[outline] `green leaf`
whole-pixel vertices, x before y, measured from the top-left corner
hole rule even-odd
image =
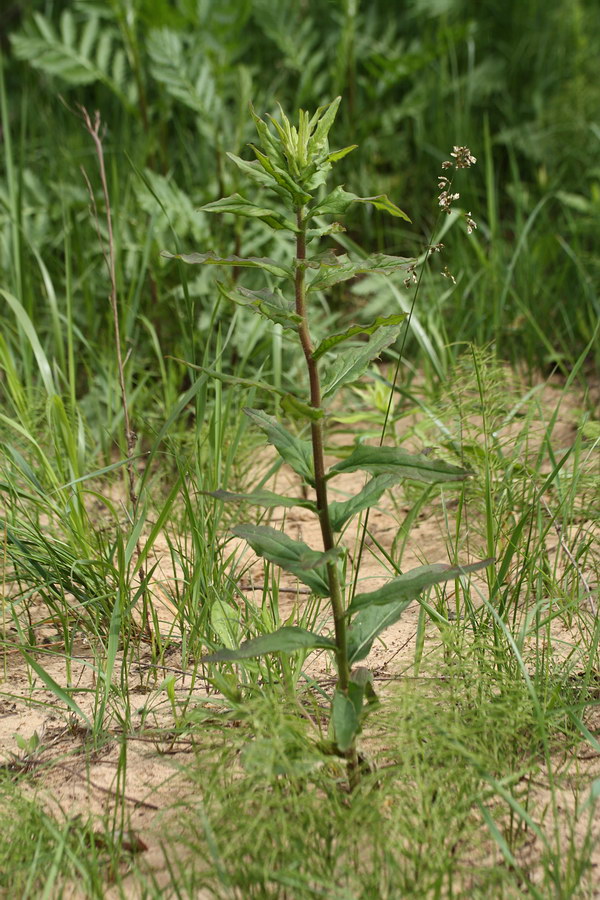
[[[226,648],[235,649],[238,640],[240,621],[239,610],[230,604],[223,601],[217,597],[211,605],[210,612],[210,623],[213,630],[216,634],[221,642]]]
[[[356,202],[367,203],[372,205],[378,209],[387,212],[393,216],[401,218],[410,223],[411,221],[409,217],[394,203],[384,194],[373,197],[364,198],[358,197],[354,198]]]
[[[350,681],[364,688],[369,684],[372,684],[374,679],[373,672],[365,667],[358,667],[351,672]]]
[[[166,358],[182,364],[188,367],[201,372],[209,377],[227,384],[259,389],[272,394],[278,394],[282,395],[284,392],[265,382],[232,376],[216,370],[194,364],[176,357],[167,356]]]
[[[250,111],[260,138],[262,147],[274,164],[281,165],[285,165],[285,158],[281,150],[281,146],[277,139],[272,135],[266,122],[257,115],[252,104],[250,104]]]
[[[311,421],[316,421],[324,417],[324,410],[307,404],[300,400],[292,394],[286,394],[280,400],[280,407],[292,418],[300,418],[307,419]]]
[[[331,163],[339,161],[359,146],[354,144],[328,154],[326,161],[327,163]]]
[[[307,291],[324,290],[338,283],[346,281],[360,274],[376,274],[387,275],[399,270],[406,269],[415,262],[412,259],[381,254],[376,254],[359,261],[353,261],[345,254],[336,255],[328,254],[328,256],[319,260],[319,271],[307,286]]]
[[[340,532],[347,521],[359,512],[374,505],[388,488],[397,483],[400,477],[396,475],[384,474],[372,478],[356,495],[345,501],[334,501],[329,504],[329,513],[331,526],[334,532]]]
[[[377,332],[358,348],[354,349],[347,349],[340,354],[330,367],[327,373],[327,381],[322,394],[324,400],[336,393],[343,385],[356,380],[364,373],[371,361],[379,356],[383,350],[397,339],[401,325],[389,325],[378,328]]]
[[[438,483],[464,480],[473,473],[443,461],[433,459],[425,455],[415,455],[396,447],[358,445],[348,457],[335,465],[329,470],[328,477],[344,472],[363,470],[375,475],[394,474],[399,477],[426,483]]]
[[[227,155],[236,165],[242,171],[253,180],[261,186],[271,189],[281,197],[286,202],[291,205],[291,201],[289,192],[278,185],[258,161],[248,161],[244,160],[229,151]]]
[[[288,432],[274,417],[267,414],[262,411],[246,408],[244,412],[252,421],[266,433],[268,440],[277,450],[280,455],[305,482],[314,485],[314,476],[312,450],[312,443],[299,439]]]
[[[415,259],[401,257],[382,253],[378,254],[373,254],[357,264],[360,267],[357,274],[376,274],[387,275],[397,271],[406,269],[415,263]]]
[[[332,719],[336,743],[339,750],[344,753],[351,747],[360,726],[360,722],[353,702],[348,696],[339,690],[335,691],[332,706]]]
[[[400,324],[406,317],[405,313],[388,316],[380,316],[373,322],[369,324],[359,324],[351,326],[343,332],[337,333],[332,335],[320,342],[320,343],[313,353],[313,359],[317,360],[325,353],[340,343],[348,340],[358,334],[372,334],[381,327]]]
[[[308,229],[306,233],[306,237],[307,243],[311,241],[315,238],[317,238],[332,234],[342,233],[346,232],[345,226],[338,222],[334,222],[326,226],[320,228]]]
[[[326,565],[340,555],[338,548],[325,552],[315,551],[303,542],[291,540],[285,533],[266,526],[240,525],[231,530],[234,535],[247,541],[257,555],[266,559],[296,576],[299,580],[308,585],[315,594],[322,597],[330,596]]]
[[[373,687],[373,672],[363,667],[359,667],[352,670],[348,687],[348,696],[352,703],[360,726],[363,722],[367,711],[365,708],[365,698],[372,711],[373,706],[378,704],[378,699]]]
[[[336,646],[334,641],[324,636],[306,630],[298,626],[284,626],[276,631],[245,642],[238,649],[224,649],[200,658],[202,662],[233,661],[261,656],[275,652],[292,653],[299,650],[322,649],[328,649],[335,650]]]
[[[213,497],[224,502],[247,502],[259,506],[269,508],[282,506],[285,507],[300,507],[309,509],[316,512],[316,506],[314,502],[307,500],[282,495],[266,490],[256,490],[249,493],[240,493],[230,492],[219,489],[219,490],[208,492],[209,496]]]
[[[308,128],[316,127],[308,143],[309,154],[314,156],[324,146],[331,128],[336,117],[341,100],[341,96],[339,96],[330,103],[319,108],[313,116]]]
[[[357,718],[360,719],[360,715],[362,708],[362,704],[364,696],[365,686],[356,682],[351,681],[348,690],[348,697],[351,701],[354,707]]]
[[[44,385],[46,392],[49,397],[56,394],[53,377],[52,368],[41,344],[34,326],[27,312],[18,299],[11,294],[4,290],[0,289],[0,293],[12,309],[19,327],[28,340],[36,360],[40,376]]]
[[[322,200],[317,203],[315,207],[309,210],[310,216],[314,217],[322,215],[343,215],[356,198],[355,194],[348,192],[341,185],[338,186]]]
[[[35,11],[27,20],[28,33],[11,33],[10,38],[14,55],[47,74],[61,78],[69,85],[82,86],[99,81],[111,90],[130,113],[139,112],[139,106],[128,97],[127,86],[131,86],[130,73],[127,64],[128,58],[124,51],[118,30],[110,26],[108,19],[101,22],[96,11],[90,10],[83,18],[84,25],[75,19],[72,11],[66,8],[60,16],[60,35],[56,32],[49,18]]]
[[[188,264],[211,265],[216,265],[232,267],[249,267],[262,269],[278,277],[289,278],[294,277],[291,269],[269,258],[257,258],[253,257],[245,258],[234,256],[224,258],[216,256],[213,252],[203,254],[199,253],[185,254],[173,254],[167,251],[162,251],[160,256],[170,259],[179,259]]]
[[[62,688],[42,666],[31,656],[25,650],[21,650],[22,655],[29,666],[36,672],[48,689],[74,713],[78,716],[91,728],[91,722],[87,716],[75,701],[69,692]]]
[[[337,256],[331,249],[326,250],[313,256],[295,260],[295,267],[307,270],[319,270],[325,267],[329,268],[338,266],[338,263],[341,257]]]
[[[245,199],[240,194],[236,193],[228,197],[203,205],[199,210],[204,212],[225,213],[230,213],[238,216],[254,218],[259,218],[275,230],[289,230],[293,232],[299,232],[297,225],[291,220],[285,218],[282,214],[267,208],[261,207]]]
[[[293,302],[286,300],[279,292],[275,293],[264,290],[249,290],[241,286],[229,288],[217,281],[217,286],[222,296],[239,305],[248,308],[271,321],[281,325],[285,328],[295,330],[297,324],[302,321],[301,316],[296,314]]]
[[[355,595],[346,613],[350,614],[358,610],[373,606],[383,606],[392,602],[401,603],[409,602],[415,599],[424,591],[434,585],[449,581],[482,569],[493,563],[495,559],[488,559],[464,566],[452,566],[445,564],[436,564],[418,567],[393,579],[382,587],[372,592]]]
[[[196,126],[205,140],[209,140],[209,135],[214,133],[214,118],[221,104],[215,77],[216,73],[214,65],[205,54],[193,53],[194,37],[178,29],[158,27],[145,32],[144,41],[144,56],[149,55],[150,70],[155,83],[159,84],[162,92],[168,93],[179,102],[196,113]]]
[[[372,606],[363,610],[357,614],[348,630],[348,657],[350,665],[360,661],[368,655],[377,636],[399,620],[407,606],[412,602],[412,598],[401,601],[394,601],[383,606]]]
[[[340,215],[345,213],[353,202],[366,203],[370,204],[381,210],[385,211],[396,217],[400,217],[409,222],[411,221],[405,213],[385,195],[373,197],[362,198],[351,192],[345,190],[342,186],[338,186],[309,212],[311,216],[326,215]],[[338,151],[344,155],[355,147],[349,147],[342,151]],[[335,157],[336,153],[330,156]]]
[[[268,175],[282,188],[287,191],[295,204],[304,204],[309,202],[313,198],[310,194],[303,190],[303,188],[293,180],[289,174],[281,167],[275,164],[255,146],[251,145],[254,152],[257,157],[258,161]]]

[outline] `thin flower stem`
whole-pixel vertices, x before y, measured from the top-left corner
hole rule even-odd
[[[399,377],[401,363],[412,318],[420,290],[425,268],[434,246],[434,238],[438,229],[443,210],[439,209],[437,214],[419,273],[414,294],[407,318],[397,362],[395,368],[388,401],[379,439],[379,446],[383,445],[391,414],[394,396]],[[352,600],[356,594],[364,547],[368,530],[370,508],[367,508],[362,526],[359,548],[355,564],[355,570],[350,599]],[[454,179],[454,175],[448,182],[448,189],[450,192]]]

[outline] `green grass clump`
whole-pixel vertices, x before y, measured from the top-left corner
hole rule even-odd
[[[386,689],[386,706],[365,746],[363,780],[350,796],[343,789],[344,771],[331,757],[318,754],[309,738],[315,725],[275,698],[262,697],[244,704],[234,730],[208,725],[214,743],[209,753],[198,749],[197,764],[187,770],[195,785],[194,796],[182,807],[176,836],[183,848],[170,854],[172,878],[190,895],[203,888],[218,897],[310,898],[320,896],[374,898],[521,896],[524,889],[537,898],[587,896],[591,841],[575,837],[576,823],[590,824],[594,806],[586,789],[578,797],[574,821],[554,820],[562,786],[569,778],[554,761],[545,769],[546,748],[554,752],[578,739],[572,726],[564,732],[555,713],[573,701],[559,675],[553,678],[553,705],[545,705],[541,716],[516,666],[493,667],[494,647],[489,641],[447,662],[437,657],[420,678],[401,677]],[[551,800],[550,808],[537,786],[542,778]],[[305,698],[307,714],[315,715],[314,701]]]
[[[0,785],[0,810],[4,823],[0,837],[0,893],[4,896],[18,896],[23,898],[58,897],[75,890],[85,897],[101,899],[106,896],[107,884],[122,893],[124,878],[131,868],[135,853],[141,852],[141,846],[134,835],[127,833],[113,833],[107,825],[79,815],[52,814],[43,808],[43,801],[40,797],[26,796],[21,785],[2,774]]]

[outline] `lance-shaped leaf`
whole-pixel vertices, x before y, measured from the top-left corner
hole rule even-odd
[[[355,705],[350,698],[340,690],[336,690],[333,700],[332,707],[332,720],[336,744],[340,752],[345,753],[351,746],[360,727],[360,720],[356,710]]]
[[[322,597],[330,596],[327,572],[327,564],[339,556],[340,552],[337,548],[324,552],[315,551],[303,542],[291,539],[285,533],[266,526],[240,525],[231,530],[233,534],[247,541],[257,555],[264,558],[296,576],[299,580],[308,585],[315,594]]]
[[[292,274],[291,269],[270,258],[257,258],[253,257],[245,258],[234,256],[224,258],[216,256],[213,252],[203,254],[199,253],[185,254],[172,254],[166,251],[162,251],[161,256],[171,259],[179,259],[188,264],[209,265],[215,265],[231,267],[249,267],[262,269],[278,277],[291,278]]]
[[[348,688],[348,695],[354,706],[358,717],[361,723],[364,717],[364,703],[365,698],[369,704],[377,703],[377,697],[373,688],[373,672],[366,668],[362,667],[358,667],[353,669],[350,675],[350,680]]]
[[[338,283],[346,281],[360,274],[378,274],[387,275],[399,270],[406,269],[415,262],[412,259],[381,254],[376,254],[356,262],[349,259],[345,253],[338,256],[331,256],[320,260],[319,271],[310,282],[307,287],[307,291],[324,290]]]
[[[307,114],[303,110],[299,110],[299,127],[292,126],[281,105],[277,103],[281,118],[281,123],[268,113],[267,117],[277,133],[279,138],[279,143],[284,155],[283,160],[278,161],[270,151],[267,154],[275,166],[296,178],[301,176],[301,171],[306,165],[307,161],[304,151],[306,146],[302,142],[306,136]]]
[[[396,217],[400,217],[409,222],[411,221],[407,215],[385,195],[364,198],[346,190],[341,186],[337,186],[332,192],[320,201],[309,211],[311,216],[328,215],[343,215],[353,202],[367,203]],[[347,153],[354,148],[346,148]]]
[[[339,96],[330,103],[317,109],[309,124],[309,130],[314,130],[309,140],[308,145],[309,155],[315,155],[324,146],[331,128],[335,119],[341,100],[341,96]]]
[[[21,651],[29,667],[33,669],[46,686],[46,688],[54,694],[56,698],[65,704],[73,713],[81,718],[91,728],[91,724],[90,720],[76,702],[71,695],[71,691],[66,690],[59,685],[39,662],[23,650]]]
[[[285,166],[285,157],[281,149],[281,144],[271,132],[266,122],[257,115],[251,103],[250,111],[256,127],[260,140],[262,148],[273,162],[280,166]]]
[[[346,522],[359,512],[374,505],[388,488],[398,482],[400,476],[385,474],[373,478],[354,496],[345,501],[336,501],[329,503],[329,516],[332,529],[336,532],[341,531]]]
[[[330,215],[343,215],[355,199],[357,195],[347,191],[341,185],[336,187],[333,191],[315,205],[309,212],[311,216]]]
[[[284,626],[276,631],[245,642],[238,649],[224,649],[202,657],[201,662],[233,661],[261,656],[275,652],[292,653],[299,650],[322,649],[335,650],[335,642],[325,636],[314,633],[297,626]]]
[[[350,684],[361,688],[366,696],[368,702],[377,702],[377,696],[373,688],[374,676],[372,671],[364,667],[357,667],[352,669],[350,676]]]
[[[266,433],[269,442],[274,445],[280,455],[304,481],[310,484],[314,484],[314,475],[312,451],[312,446],[310,442],[297,438],[288,432],[275,418],[259,410],[245,408],[244,412],[252,421]]]
[[[258,161],[268,175],[282,188],[287,192],[295,203],[305,204],[311,200],[312,196],[293,180],[289,174],[281,167],[272,162],[267,155],[263,154],[259,149],[252,145],[252,148],[256,156]]]
[[[216,499],[226,502],[247,502],[253,505],[268,508],[272,508],[281,506],[290,508],[293,507],[302,507],[316,512],[316,507],[315,503],[309,500],[282,495],[266,490],[256,490],[249,493],[241,493],[231,492],[219,489],[207,493]]]
[[[266,187],[272,190],[285,201],[290,204],[290,196],[288,191],[278,185],[278,184],[264,169],[258,161],[250,161],[244,160],[229,151],[227,155],[243,172],[262,187]]]
[[[394,601],[383,606],[372,606],[363,610],[357,614],[348,630],[348,658],[351,665],[366,658],[370,651],[376,637],[399,620],[407,606],[412,602],[410,598],[403,601]]]
[[[434,585],[442,583],[482,569],[493,563],[494,559],[491,558],[464,566],[453,566],[445,564],[436,564],[418,567],[393,579],[382,587],[374,591],[355,595],[347,610],[348,614],[373,606],[385,606],[393,602],[398,603],[406,603],[417,598],[420,593]]]
[[[401,325],[389,325],[378,328],[377,332],[358,348],[352,349],[347,348],[341,353],[330,367],[327,373],[326,382],[322,395],[324,400],[332,396],[345,384],[356,380],[365,372],[371,361],[379,356],[383,350],[397,339]]]
[[[382,316],[378,317],[375,321],[369,324],[357,324],[351,326],[343,332],[337,333],[330,336],[321,341],[313,353],[313,359],[317,360],[326,352],[341,343],[350,339],[358,334],[372,334],[382,327],[399,324],[405,319],[406,314],[402,313],[384,317]]]
[[[358,197],[354,198],[356,202],[367,203],[380,210],[387,212],[393,216],[401,218],[408,222],[412,222],[404,211],[403,211],[384,194],[373,197],[364,198]]]
[[[358,445],[348,457],[335,465],[329,470],[328,478],[343,472],[366,471],[374,475],[394,474],[399,477],[426,483],[437,483],[461,481],[473,474],[473,473],[443,461],[437,460],[425,455],[416,455],[396,447]]]
[[[337,267],[342,256],[338,256],[330,249],[313,256],[295,260],[295,268],[310,269],[318,270],[324,267]]]
[[[237,192],[230,196],[204,205],[199,209],[204,212],[219,213],[230,213],[238,216],[254,218],[259,218],[275,230],[290,230],[294,232],[299,232],[297,225],[291,220],[286,218],[282,214],[267,208],[259,206],[247,200]]]
[[[217,286],[222,296],[239,305],[250,309],[262,316],[288,329],[294,330],[297,324],[303,320],[296,314],[293,302],[287,300],[279,293],[275,293],[264,290],[249,290],[241,286],[230,288],[217,281]]]
[[[326,162],[330,164],[339,161],[359,146],[355,144],[354,145],[350,145],[333,152],[329,153],[326,158]]]
[[[310,421],[316,421],[324,417],[324,411],[322,408],[314,407],[302,401],[298,398],[291,394],[285,394],[280,400],[280,407],[292,418],[298,418],[307,419]]]
[[[240,621],[239,609],[236,607],[225,602],[220,598],[216,598],[211,602],[210,613],[210,624],[220,641],[226,648],[235,649],[239,641]]]
[[[201,372],[209,377],[213,378],[224,383],[233,385],[259,389],[269,393],[283,395],[283,391],[278,389],[267,383],[256,380],[243,378],[229,375],[223,372],[197,365],[185,360],[180,359],[176,357],[167,356],[166,358],[180,363],[188,367]]]
[[[313,240],[313,239],[336,233],[343,233],[347,230],[340,222],[334,222],[329,225],[321,228],[307,229],[306,236],[307,243]]]

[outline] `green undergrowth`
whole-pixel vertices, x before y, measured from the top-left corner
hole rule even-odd
[[[128,832],[118,833],[106,823],[82,814],[72,814],[67,809],[54,813],[44,810],[45,797],[34,795],[33,790],[23,790],[18,780],[1,773],[0,778],[0,809],[4,823],[0,840],[0,895],[4,897],[16,896],[28,898],[73,896],[73,890],[80,896],[99,899],[105,897],[108,885],[122,896],[124,879],[141,849],[136,837]]]
[[[524,889],[536,898],[586,896],[589,889],[591,841],[574,837],[576,822],[588,827],[594,812],[588,787],[577,797],[575,819],[568,823],[555,821],[534,787],[546,757],[551,760],[550,794],[562,783],[551,752],[577,739],[573,728],[554,720],[559,707],[573,701],[565,695],[540,712],[516,672],[489,670],[482,663],[491,649],[489,644],[453,665],[437,665],[435,675],[401,679],[386,690],[386,708],[367,744],[363,765],[367,773],[351,798],[343,789],[343,768],[312,750],[293,710],[287,714],[266,697],[246,706],[244,719],[218,750],[219,761],[199,749],[197,766],[190,770],[198,798],[183,803],[178,836],[184,848],[170,870],[189,895],[204,887],[213,897],[349,897],[521,897]]]
[[[7,816],[0,849],[8,865],[3,870],[2,890],[24,896],[59,896],[75,881],[90,897],[101,897],[108,884],[116,896],[172,897],[265,898],[447,898],[488,897],[584,898],[590,896],[597,782],[590,781],[574,752],[584,736],[581,715],[597,702],[568,662],[535,672],[535,641],[528,641],[519,655],[507,634],[498,641],[489,627],[476,630],[457,623],[445,630],[416,677],[411,660],[394,677],[377,682],[385,703],[360,743],[362,776],[359,786],[349,795],[343,762],[325,753],[316,740],[327,726],[326,682],[315,682],[295,695],[281,685],[247,687],[237,700],[214,696],[208,706],[190,697],[175,729],[149,727],[130,737],[152,736],[156,748],[185,739],[187,754],[165,757],[165,784],[177,773],[177,785],[151,826],[139,836],[125,824],[117,830],[114,819],[84,817],[66,808],[59,814],[44,811],[44,795],[24,800],[25,775],[12,766],[12,781],[4,780],[0,797]],[[161,850],[160,863],[148,863],[141,841]]]

